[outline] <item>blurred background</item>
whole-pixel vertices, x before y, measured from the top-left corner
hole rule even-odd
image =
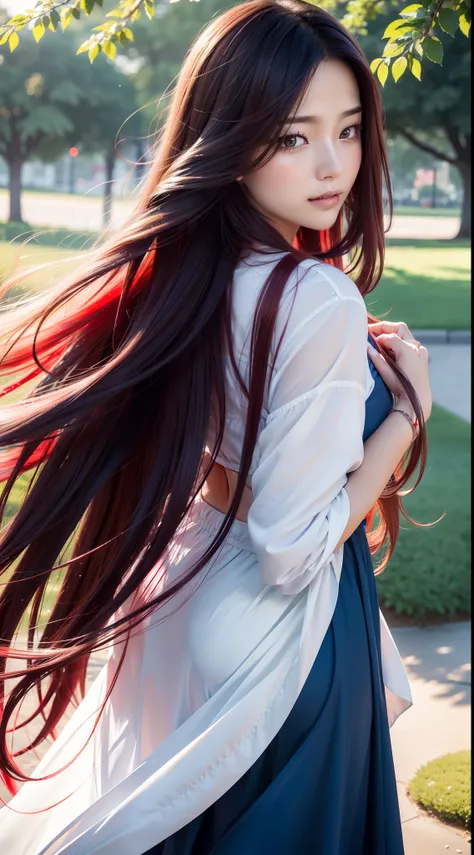
[[[393,632],[452,626],[451,660],[436,652],[443,645],[433,637],[422,655],[416,638],[401,648],[408,660],[418,651],[411,663],[410,679],[424,683],[454,684],[460,694],[454,702],[451,689],[438,693],[447,704],[435,707],[445,716],[457,709],[465,716],[470,698],[468,643],[470,624],[470,250],[471,231],[470,40],[459,32],[444,41],[443,66],[424,60],[422,82],[407,73],[396,83],[390,78],[382,90],[395,213],[387,238],[386,265],[382,280],[366,302],[373,315],[407,322],[429,349],[435,405],[428,427],[429,459],[423,482],[404,502],[410,515],[423,524],[447,515],[432,528],[415,528],[402,519],[400,538],[389,567],[377,580],[382,609]],[[134,41],[121,46],[114,61],[102,54],[91,64],[86,54],[76,55],[78,47],[116,2],[107,0],[87,18],[76,21],[64,32],[47,32],[38,44],[26,30],[13,54],[7,44],[0,46],[0,279],[19,267],[58,258],[75,265],[75,251],[85,249],[99,235],[118,228],[130,210],[153,155],[152,147],[170,91],[188,47],[212,16],[234,4],[223,0],[157,2],[155,19],[140,18],[133,26]],[[395,18],[399,4],[387,2],[358,38],[369,61],[381,54],[384,28]],[[447,749],[466,747],[465,719],[449,718]],[[0,0],[0,24],[32,5],[32,0]],[[55,269],[36,272],[24,287],[41,290],[59,275]],[[425,758],[407,741],[396,750],[411,753],[411,770]],[[333,2],[330,10],[341,18],[350,4]],[[48,595],[53,598],[61,580],[58,576]],[[17,505],[14,496],[7,513],[13,514]],[[440,747],[438,723],[433,737]]]

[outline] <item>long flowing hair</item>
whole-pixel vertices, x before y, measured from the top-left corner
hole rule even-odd
[[[281,296],[293,268],[304,258],[318,258],[351,274],[364,297],[376,287],[384,266],[383,192],[387,193],[390,218],[392,207],[380,92],[357,42],[330,13],[300,0],[250,0],[213,19],[194,43],[183,64],[162,132],[157,139],[153,162],[132,215],[118,233],[88,251],[86,262],[73,274],[39,295],[5,302],[1,311],[0,374],[9,378],[0,415],[0,522],[23,473],[28,472],[28,485],[16,514],[0,531],[0,571],[5,576],[0,599],[0,710],[0,773],[12,794],[28,779],[14,759],[52,736],[64,712],[85,693],[86,670],[91,653],[125,636],[202,571],[221,546],[235,518],[251,466],[272,355],[272,338]],[[364,116],[362,163],[359,174],[335,225],[323,233],[300,227],[292,247],[254,206],[237,178],[269,160],[290,114],[300,102],[312,74],[323,58],[338,58],[351,67],[359,86]],[[232,353],[230,287],[237,261],[256,244],[285,252],[262,288],[251,333],[251,357],[244,443],[235,495],[217,536],[188,574],[135,608],[129,606],[151,571],[159,576],[168,549],[207,477],[221,445],[225,421],[224,356]],[[377,572],[384,568],[397,539],[402,488],[418,466],[420,479],[426,461],[426,437],[421,407],[411,383],[395,368],[423,428],[368,517],[370,551],[386,550]],[[21,726],[41,715],[39,734],[21,751],[8,751],[9,725],[30,689],[38,696],[38,708]],[[63,576],[40,640],[34,641],[47,584],[59,568]],[[218,420],[217,440],[207,462],[204,455],[211,416]],[[7,657],[26,660],[25,668],[7,673],[16,685],[5,693]],[[26,651],[11,643],[29,610]],[[19,280],[17,276],[3,283],[0,298]]]

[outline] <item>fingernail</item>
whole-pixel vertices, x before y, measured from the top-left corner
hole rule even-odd
[[[367,349],[370,355],[374,358],[378,356],[378,352],[371,344],[367,344]]]

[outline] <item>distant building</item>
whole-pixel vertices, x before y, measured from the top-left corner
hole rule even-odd
[[[450,183],[450,164],[444,160],[436,169],[436,184],[439,188],[448,192],[453,185]],[[414,183],[414,187],[417,188],[428,185],[431,186],[434,181],[434,169],[419,168],[416,173],[416,177]]]

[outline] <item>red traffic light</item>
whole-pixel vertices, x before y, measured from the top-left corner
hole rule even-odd
[[[79,150],[75,147],[71,147],[69,150],[69,154],[71,157],[75,157],[79,154]]]

